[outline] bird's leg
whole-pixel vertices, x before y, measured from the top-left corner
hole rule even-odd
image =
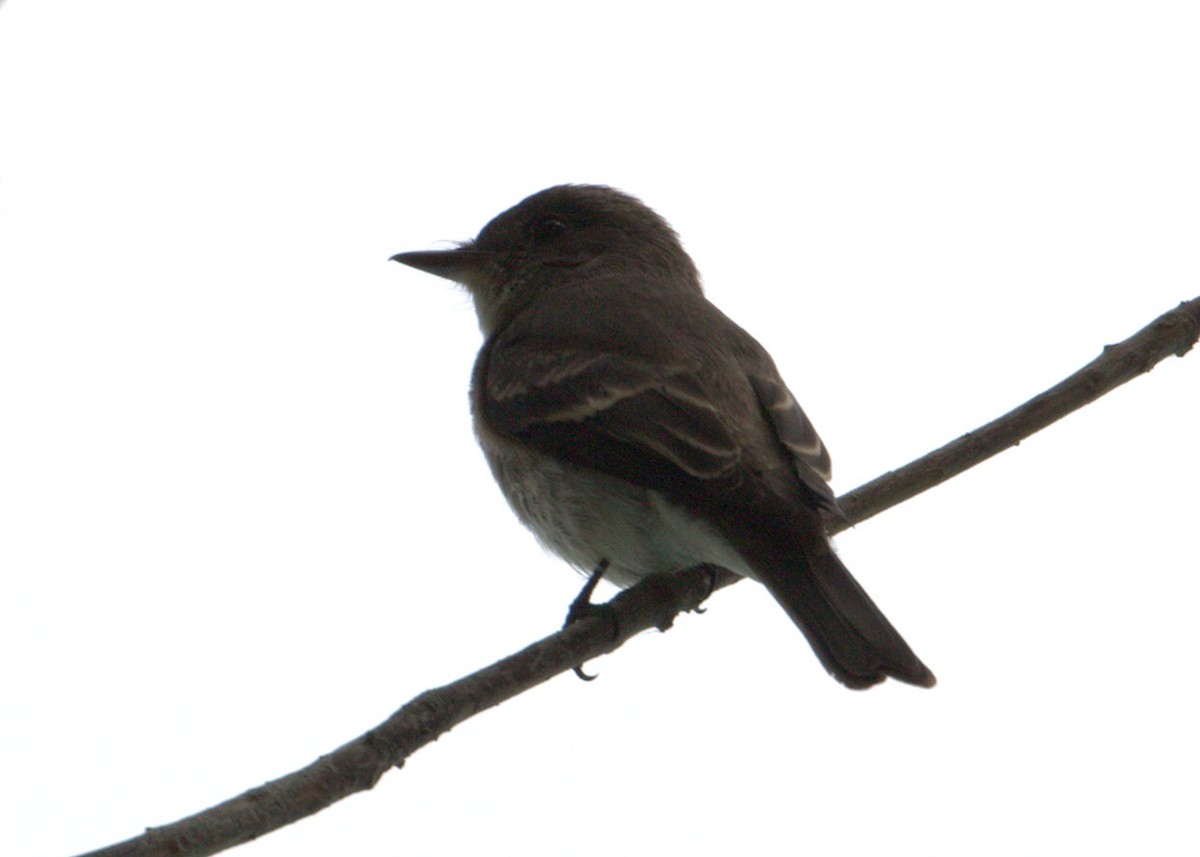
[[[590,573],[583,587],[571,604],[563,628],[573,623],[594,614],[595,609],[599,606],[591,603],[590,599],[596,587],[602,578],[609,565],[609,560],[601,559],[594,570]]]
[[[717,578],[721,568],[711,564],[706,563],[695,567],[704,571],[708,577],[708,590],[701,601],[704,602],[712,595],[716,587]],[[697,606],[692,612],[699,614],[705,613],[707,609],[702,606]]]
[[[607,558],[602,558],[590,575],[576,598],[571,602],[563,629],[574,623],[593,616],[603,616],[611,625],[614,640],[620,630],[613,609],[605,604],[593,604],[590,599],[596,587],[602,578],[609,564]],[[596,679],[596,674],[586,674],[581,664],[572,669],[578,677],[586,682]]]

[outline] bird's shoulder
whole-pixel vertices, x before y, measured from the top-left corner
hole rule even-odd
[[[575,463],[606,470],[651,487],[682,480],[764,481],[777,493],[806,498],[806,503],[826,506],[834,500],[828,485],[828,456],[810,421],[801,411],[762,346],[700,294],[674,294],[664,301],[661,288],[638,289],[636,282],[579,284],[571,295],[534,304],[486,342],[477,360],[472,386],[472,405],[480,435],[515,439]]]

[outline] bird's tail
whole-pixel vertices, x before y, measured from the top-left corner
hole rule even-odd
[[[788,568],[760,576],[762,581],[805,635],[821,662],[834,677],[852,689],[865,689],[889,677],[921,687],[933,687],[936,677],[920,660],[829,547],[822,545],[822,549],[806,551],[803,565],[789,563]]]

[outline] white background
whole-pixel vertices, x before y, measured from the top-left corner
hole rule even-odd
[[[470,432],[465,386],[479,338],[467,297],[444,282],[386,261],[390,254],[472,236],[491,216],[539,188],[565,181],[609,183],[637,194],[673,222],[704,273],[710,297],[765,343],[835,454],[835,489],[843,492],[1000,414],[1200,290],[1200,14],[1193,3],[737,3],[85,2],[9,0],[0,22],[0,854],[37,856],[79,853],[176,819],[296,768],[367,729],[417,693],[483,666],[556,628],[580,581],[519,528],[493,486]],[[933,692],[893,684],[856,694],[832,682],[766,592],[747,583],[715,596],[708,610],[591,665],[598,682],[562,677],[454,730],[368,792],[244,848],[245,855],[560,854],[783,854],[832,855],[1195,854],[1199,707],[1196,696],[1198,354],[1161,367],[1003,456],[840,537],[843,558],[941,680]]]

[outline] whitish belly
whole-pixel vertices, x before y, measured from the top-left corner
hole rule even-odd
[[[600,473],[544,458],[535,468],[523,451],[512,450],[509,455],[488,455],[490,465],[512,508],[546,548],[584,572],[589,572],[604,558],[610,562],[604,578],[621,586],[631,585],[649,574],[673,573],[702,563],[715,564],[747,577],[754,577],[744,560],[716,530],[684,509],[666,500],[661,494]]]

